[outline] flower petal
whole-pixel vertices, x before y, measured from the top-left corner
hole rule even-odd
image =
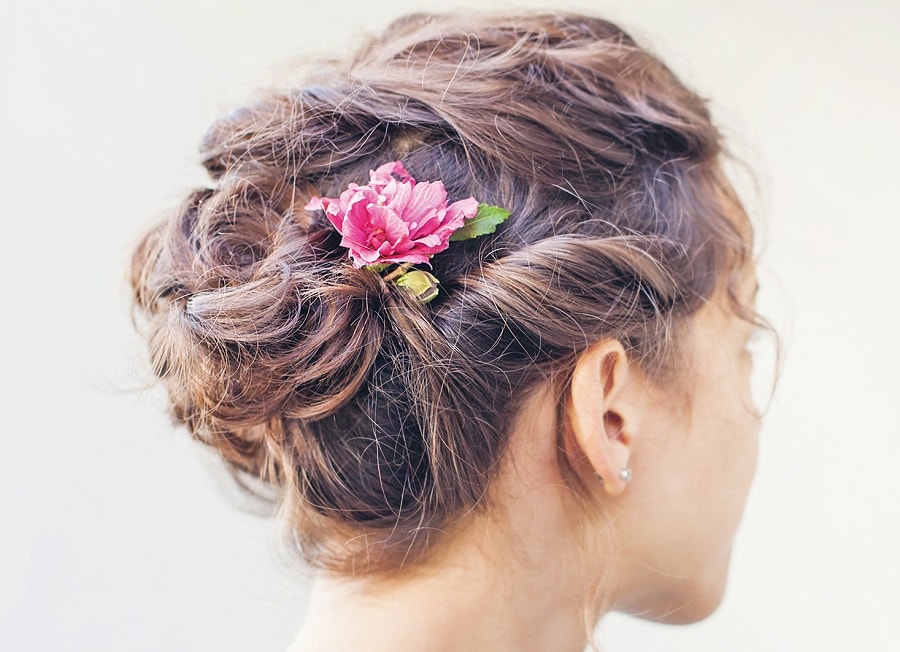
[[[305,206],[304,209],[308,211],[320,210],[324,210],[323,202],[323,198],[317,196],[313,196],[310,200]],[[325,201],[328,201],[327,198],[324,198]]]
[[[376,229],[380,229],[385,240],[391,243],[394,249],[399,245],[409,241],[409,230],[407,225],[396,213],[390,206],[382,206],[370,205],[367,207],[372,227]]]
[[[379,262],[388,263],[410,263],[418,265],[423,264],[431,267],[430,255],[414,251],[382,257]]]
[[[432,222],[439,211],[446,207],[446,191],[442,181],[418,183],[412,190],[412,194],[406,206],[403,218],[408,222],[417,222],[416,232],[430,233],[440,225]]]
[[[396,177],[402,182],[408,182],[415,186],[415,180],[404,167],[401,161],[397,160],[392,162],[386,163],[374,170],[370,170],[370,185],[375,186],[383,186]]]
[[[392,179],[392,183],[383,190],[382,193],[386,201],[386,205],[390,206],[403,221],[409,223],[411,220],[406,217],[407,210],[407,206],[414,191],[413,186],[407,182],[399,182]]]
[[[455,219],[455,214],[458,212],[462,214],[465,219],[470,219],[477,214],[479,207],[479,202],[473,197],[469,197],[469,198],[457,201],[451,204],[447,207],[448,213],[454,213],[453,219]]]

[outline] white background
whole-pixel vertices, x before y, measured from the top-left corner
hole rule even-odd
[[[132,334],[124,272],[134,241],[156,216],[202,179],[195,146],[209,122],[274,78],[292,56],[351,47],[357,34],[375,31],[402,12],[423,8],[415,2],[112,0],[4,2],[0,41],[2,157],[0,161],[0,294],[4,424],[0,430],[0,649],[14,651],[282,651],[300,625],[306,588],[302,573],[280,562],[270,521],[241,511],[214,463],[168,423],[159,391],[147,391],[142,344]],[[730,590],[720,611],[704,623],[676,629],[613,616],[602,630],[608,652],[674,650],[785,651],[900,650],[900,453],[898,351],[900,88],[900,4],[884,0],[757,0],[753,2],[621,0],[565,3],[618,21],[658,51],[690,84],[712,99],[714,112],[737,151],[756,170],[761,192],[748,202],[762,223],[761,305],[782,331],[787,355],[764,431],[760,468],[736,549]]]

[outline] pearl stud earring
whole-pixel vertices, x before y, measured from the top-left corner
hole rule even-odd
[[[632,478],[632,470],[628,467],[621,469],[618,475],[621,480],[626,483],[630,482]],[[603,477],[598,474],[597,477],[600,482],[604,482]]]

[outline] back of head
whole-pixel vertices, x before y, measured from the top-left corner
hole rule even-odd
[[[423,559],[462,516],[484,507],[519,404],[538,387],[564,388],[579,354],[602,337],[616,337],[658,382],[676,382],[677,328],[742,266],[751,246],[745,214],[720,168],[720,138],[701,99],[685,88],[663,64],[608,21],[571,15],[476,16],[466,17],[413,15],[393,24],[382,36],[360,48],[348,62],[322,65],[305,87],[274,93],[214,124],[201,151],[213,184],[190,195],[177,212],[147,235],[134,255],[132,281],[156,372],[168,388],[175,414],[196,437],[217,449],[235,470],[269,482],[306,561],[336,571],[380,571]],[[441,293],[428,305],[372,271],[354,268],[328,220],[303,209],[312,195],[336,196],[352,182],[364,183],[370,169],[397,159],[419,180],[442,180],[451,199],[473,196],[512,212],[494,235],[458,243],[431,260]]]

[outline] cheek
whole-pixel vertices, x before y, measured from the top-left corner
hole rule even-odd
[[[760,425],[760,415],[753,405],[751,380],[752,358],[737,346],[723,347],[710,357],[703,386],[697,389],[694,416],[701,422],[696,424],[691,435],[700,441],[706,441],[710,449],[707,471],[716,486],[708,488],[716,494],[722,494],[724,512],[734,512],[736,528],[756,468]]]
[[[757,465],[759,433],[759,417],[751,408],[743,393],[737,390],[730,396],[722,396],[709,426],[714,432],[714,444],[708,472],[712,481],[707,488],[713,496],[718,496],[720,504],[717,509],[732,531],[738,526]]]
[[[744,501],[757,466],[761,417],[753,402],[750,378],[751,362],[747,359],[740,362],[741,371],[739,380],[732,385],[735,389],[729,421],[724,425],[728,430],[724,433],[725,445],[734,448],[734,471],[736,475],[736,482],[740,482]]]
[[[679,553],[684,572],[695,576],[715,594],[715,586],[724,585],[733,538],[741,520],[756,467],[758,452],[759,417],[749,409],[738,384],[721,382],[708,385],[704,398],[695,402],[681,465],[680,511],[685,529],[685,539]]]
[[[687,623],[705,618],[718,608],[726,588],[734,538],[742,517],[755,470],[757,457],[757,418],[743,410],[731,418],[712,418],[707,425],[718,429],[715,445],[707,439],[708,454],[701,462],[695,457],[684,492],[681,512],[684,538],[673,547],[669,559],[671,573],[687,580],[673,584],[669,603],[684,605],[673,612],[668,622]]]

